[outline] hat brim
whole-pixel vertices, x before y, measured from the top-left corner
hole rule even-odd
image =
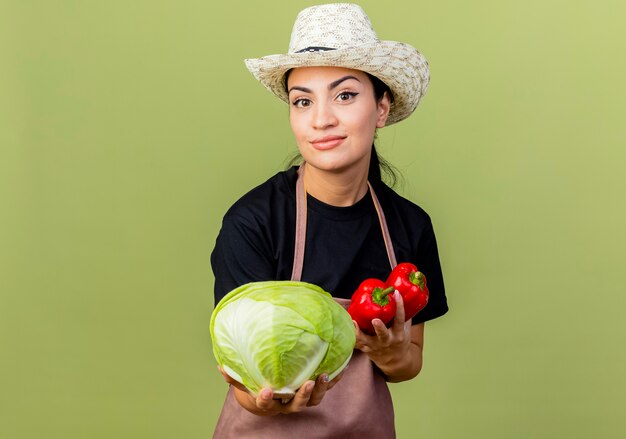
[[[430,78],[428,63],[424,56],[413,47],[407,44],[393,41],[378,41],[374,43],[342,49],[271,55],[259,58],[245,60],[246,66],[259,82],[283,101],[288,102],[288,96],[285,89],[284,76],[288,70],[300,67],[327,66],[344,67],[363,71],[377,77],[390,88],[394,99],[392,103],[386,125],[390,125],[406,118],[413,112],[428,88]]]

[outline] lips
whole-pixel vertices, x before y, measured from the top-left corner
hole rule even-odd
[[[341,144],[345,140],[346,136],[328,135],[330,136],[326,136],[312,140],[311,143],[313,147],[319,150],[326,150],[331,149]]]

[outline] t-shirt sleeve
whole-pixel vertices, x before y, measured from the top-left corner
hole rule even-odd
[[[426,277],[427,286],[429,290],[429,297],[428,304],[412,320],[413,324],[421,323],[441,316],[448,311],[448,307],[439,255],[435,236],[431,221],[429,221],[420,238],[418,245],[418,254],[416,260],[416,264],[418,268]]]
[[[211,264],[215,279],[214,290],[214,304],[218,303],[226,294],[237,287],[250,282],[273,279],[276,271],[270,246],[261,227],[249,219],[235,216],[228,216],[224,219],[211,256]]]

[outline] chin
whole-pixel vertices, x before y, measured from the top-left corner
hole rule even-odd
[[[369,167],[369,156],[359,157],[356,158],[343,156],[334,156],[330,154],[324,154],[322,155],[317,155],[307,156],[303,155],[305,161],[313,167],[322,171],[331,172],[341,172],[354,167],[358,167],[362,166]]]
[[[329,160],[309,159],[311,160],[305,158],[307,164],[319,170],[329,172],[338,172],[349,168],[352,163],[340,160]]]

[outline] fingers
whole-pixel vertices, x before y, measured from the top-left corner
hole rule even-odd
[[[280,399],[274,399],[274,393],[271,388],[263,388],[255,398],[245,386],[228,375],[222,367],[218,366],[218,369],[226,382],[234,387],[238,390],[244,392],[241,397],[248,401],[258,409],[258,414],[271,415],[279,413],[294,413],[302,411],[308,406],[314,406],[319,404],[322,400],[327,390],[331,388],[341,379],[343,372],[339,374],[330,382],[328,374],[323,374],[318,377],[316,381],[308,381],[304,383],[296,393],[294,397],[287,402]]]
[[[393,335],[399,336],[405,332],[405,310],[402,295],[396,290],[394,293],[394,298],[396,302],[396,313],[392,322],[391,326],[388,330],[381,320],[377,319],[373,320],[372,323],[378,337],[383,344],[389,342]]]
[[[256,401],[256,406],[260,409],[266,411],[276,410],[277,401],[273,400],[273,391],[269,388],[263,388],[257,396]]]
[[[329,390],[333,388],[341,379],[343,377],[345,370],[350,366],[346,366],[340,373],[331,380],[328,384],[327,390]]]
[[[218,365],[218,370],[221,374],[226,382],[229,383],[232,379],[224,370],[221,366]]]
[[[306,408],[312,395],[316,383],[313,381],[308,381],[303,385],[301,386],[294,397],[289,403],[285,405],[286,411],[288,413],[299,412]]]
[[[245,386],[232,378],[226,372],[222,367],[218,365],[218,369],[226,382],[241,391],[246,393],[251,402],[262,412],[269,414],[280,413],[292,413],[299,412],[308,406],[314,406],[319,404],[322,400],[327,390],[333,386],[341,377],[340,373],[331,383],[327,374],[320,375],[316,381],[308,381],[304,383],[289,402],[283,402],[279,399],[274,399],[274,394],[271,388],[263,388],[255,398]]]
[[[397,329],[403,328],[405,321],[405,312],[403,300],[402,295],[396,290],[394,293],[394,297],[397,306],[396,313],[394,317],[393,326],[394,329],[399,328]]]
[[[304,410],[309,406],[314,406],[320,404],[326,393],[332,387],[341,379],[343,372],[330,381],[327,374],[320,375],[315,382],[310,380],[304,383],[298,390],[295,395],[288,402],[280,399],[278,394],[276,394],[269,388],[263,388],[255,398],[249,393],[240,396],[245,400],[249,400],[254,409],[250,410],[257,414],[266,415],[275,415],[279,413],[287,414],[300,412]]]
[[[325,394],[329,387],[330,381],[328,375],[324,373],[320,375],[317,379],[307,404],[309,406],[315,406],[319,404],[322,400]]]
[[[411,320],[405,322],[405,313],[403,299],[399,292],[395,290],[394,297],[396,304],[396,313],[388,329],[381,319],[373,319],[372,323],[375,333],[374,335],[369,335],[360,330],[355,322],[356,334],[356,341],[355,348],[367,354],[372,358],[374,357],[378,358],[382,355],[387,355],[390,349],[395,349],[395,347],[406,343],[409,340],[410,334]]]
[[[271,389],[265,388],[260,391],[255,401],[256,407],[263,412],[271,414],[278,413],[288,414],[300,412],[306,408],[310,400],[316,383],[313,381],[308,381],[302,385],[293,398],[284,404],[280,399],[274,399],[274,394]]]
[[[396,300],[397,306],[396,314],[393,321],[392,330],[397,336],[403,340],[410,340],[410,334],[412,323],[411,319],[406,320],[405,309],[402,296],[397,290],[393,293]]]
[[[331,389],[340,381],[344,374],[344,373],[348,366],[344,369],[331,380],[329,380],[328,374],[323,374],[319,376],[317,380],[310,399],[309,398],[308,406],[313,406],[317,405],[321,402],[327,391]]]
[[[235,380],[226,373],[224,369],[220,366],[218,364],[218,369],[227,383],[235,387],[240,390],[245,391],[243,392],[249,393],[249,390],[241,383]]]
[[[391,332],[386,326],[380,319],[375,319],[371,321],[374,328],[375,333],[381,343],[386,344],[391,337]]]
[[[258,415],[275,415],[280,412],[276,406],[281,404],[273,402],[273,394],[272,390],[268,388],[262,389],[256,397],[242,384],[238,382],[228,375],[222,368],[218,366],[218,369],[227,383],[231,385],[234,389],[235,399],[247,410]]]
[[[277,409],[282,413],[296,413],[302,411],[307,407],[319,405],[323,399],[327,391],[335,385],[341,379],[342,375],[341,373],[330,382],[328,374],[321,374],[316,381],[308,381],[302,385],[293,398],[287,404],[282,404],[274,399],[271,405],[256,403],[260,407],[270,409]]]
[[[365,353],[368,353],[372,351],[372,346],[379,344],[378,340],[381,336],[381,334],[385,334],[387,331],[385,324],[379,319],[373,319],[372,322],[375,332],[372,336],[362,331],[355,320],[353,320],[355,328],[355,335],[356,339],[355,344],[355,348]]]
[[[389,330],[386,326],[380,319],[375,319],[371,321],[377,336],[384,345],[389,342],[392,336],[392,332],[397,333],[403,330],[403,325],[405,321],[405,313],[403,299],[400,293],[396,289],[393,294],[393,297],[396,303],[396,312],[392,321]]]
[[[364,341],[367,336],[360,328],[358,324],[354,319],[353,323],[355,327],[355,348],[357,349],[365,352],[364,349],[365,346]]]

